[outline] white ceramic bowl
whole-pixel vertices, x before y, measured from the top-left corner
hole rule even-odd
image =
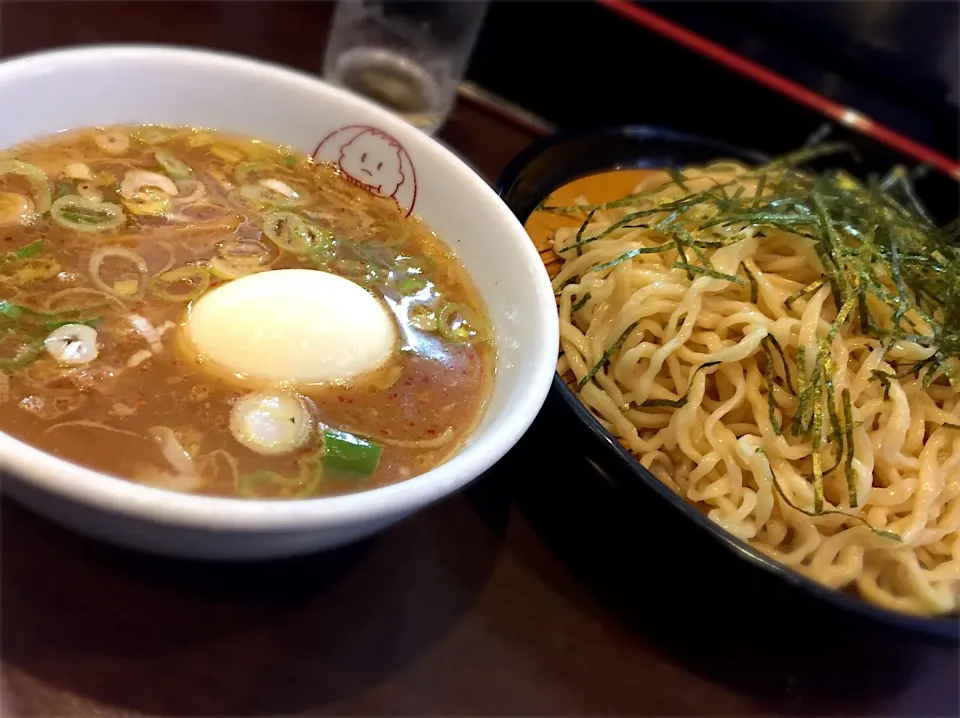
[[[386,167],[376,179],[381,192],[422,217],[452,247],[476,283],[489,308],[498,347],[497,377],[484,418],[469,440],[454,457],[428,473],[394,485],[349,495],[292,502],[245,501],[166,492],[108,476],[56,458],[0,433],[0,459],[6,492],[37,512],[81,532],[119,544],[170,555],[224,559],[268,558],[307,552],[340,545],[374,533],[468,484],[499,460],[529,426],[544,401],[554,372],[558,334],[552,291],[542,263],[520,224],[487,184],[449,150],[386,111],[309,76],[248,59],[182,49],[140,46],[85,48],[44,53],[0,63],[0,104],[9,109],[0,120],[0,148],[66,129],[113,123],[144,123],[203,126],[286,143],[358,173],[360,154],[376,156]]]

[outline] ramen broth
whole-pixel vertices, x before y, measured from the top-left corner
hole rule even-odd
[[[453,452],[478,421],[491,386],[495,355],[484,307],[462,265],[422,220],[405,216],[392,199],[375,196],[333,168],[284,147],[205,130],[146,126],[102,128],[62,134],[12,149],[0,161],[0,313],[2,317],[0,430],[52,454],[103,472],[167,489],[246,498],[302,498],[356,491],[401,481],[433,468]],[[340,381],[246,375],[229,362],[218,368],[185,338],[185,326],[195,308],[233,282],[248,282],[251,276],[291,269],[318,270],[346,278],[374,296],[396,330],[388,356],[373,369]],[[310,324],[311,310],[294,300],[263,321]],[[264,346],[232,348],[237,357],[257,351],[268,370],[272,356]],[[261,413],[244,413],[248,396]]]

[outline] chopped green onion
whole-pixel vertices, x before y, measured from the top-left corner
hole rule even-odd
[[[44,172],[37,166],[15,159],[0,161],[0,175],[14,174],[23,176],[29,183],[32,189],[35,209],[38,214],[43,214],[51,208],[51,193],[49,180]]]
[[[323,443],[324,447],[323,458],[325,464],[331,468],[370,476],[377,468],[383,448],[378,444],[367,439],[342,431],[328,428],[323,431]]]
[[[245,162],[238,165],[234,172],[234,177],[238,185],[255,184],[261,179],[276,174],[277,169],[276,165],[257,162]]]
[[[83,232],[98,232],[114,229],[124,222],[125,218],[122,208],[116,204],[91,200],[78,195],[69,195],[60,198],[54,202],[50,209],[51,216],[55,222],[66,228]]]
[[[231,409],[229,427],[232,435],[240,444],[261,455],[276,455],[290,453],[306,445],[313,431],[313,419],[306,404],[300,396],[284,392],[247,394],[236,401]]]
[[[104,319],[103,317],[93,317],[88,319],[76,319],[72,320],[68,319],[56,320],[44,323],[40,326],[46,331],[53,331],[63,326],[74,324],[82,324],[94,328],[98,327],[103,323]]]
[[[189,178],[193,172],[192,168],[175,157],[169,150],[161,148],[155,151],[154,154],[157,161],[163,169],[171,178],[180,180]]]
[[[435,313],[427,306],[423,304],[416,304],[408,309],[408,322],[415,329],[426,332],[432,332],[437,330],[437,318]]]
[[[258,470],[240,476],[237,487],[238,493],[242,498],[261,499],[301,499],[310,497],[315,493],[323,477],[323,466],[316,451],[301,458],[298,462],[299,474],[294,477],[287,477],[270,470]]]
[[[234,195],[235,199],[242,205],[257,210],[262,210],[268,208],[290,208],[306,204],[310,199],[309,193],[302,190],[294,190],[292,194],[287,194],[273,187],[261,183],[241,186]]]
[[[154,277],[148,285],[148,290],[155,296],[164,301],[188,302],[200,296],[209,288],[211,280],[209,272],[201,266],[185,266],[167,271]],[[180,291],[172,291],[172,287],[180,286]]]
[[[41,355],[44,350],[44,338],[26,333],[18,329],[9,328],[0,330],[0,369],[5,371],[22,368],[31,363]]]
[[[286,211],[277,211],[269,214],[264,218],[263,232],[279,249],[298,255],[303,255],[315,250],[323,250],[329,248],[333,240],[333,235],[321,229],[297,214]]]
[[[22,317],[27,310],[23,307],[11,303],[6,300],[0,300],[0,314],[1,314],[9,319],[18,320]]]
[[[8,252],[0,257],[0,265],[14,262],[34,257],[42,250],[43,244],[43,240],[36,240],[24,246]]]
[[[102,321],[102,317],[90,316],[84,316],[89,310],[102,308],[102,303],[86,307],[58,312],[47,312],[20,305],[14,304],[6,300],[0,300],[0,315],[9,320],[36,327],[41,327],[48,332],[67,324],[84,324],[95,327]]]
[[[397,291],[406,296],[417,294],[428,286],[428,281],[422,277],[418,276],[404,276],[391,283],[391,284]]]
[[[173,136],[173,131],[167,128],[160,126],[146,125],[135,131],[135,137],[139,142],[149,145],[161,144],[169,140]]]
[[[438,331],[442,337],[452,342],[468,344],[472,344],[482,340],[481,331],[477,320],[469,308],[461,304],[453,303],[447,303],[440,311],[437,318]]]

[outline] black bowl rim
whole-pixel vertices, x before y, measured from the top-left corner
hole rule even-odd
[[[879,623],[917,634],[952,641],[960,641],[960,618],[955,614],[942,617],[927,617],[901,613],[874,605],[851,594],[829,588],[772,559],[722,528],[684,499],[676,494],[640,464],[594,416],[562,379],[559,374],[555,374],[550,391],[558,394],[574,415],[627,472],[651,489],[732,553],[790,585],[816,598]],[[546,151],[559,145],[576,143],[605,136],[631,136],[640,139],[659,139],[717,149],[718,153],[729,152],[731,156],[765,159],[769,156],[756,150],[745,150],[725,142],[663,127],[648,125],[605,126],[594,130],[561,132],[532,143],[514,157],[498,179],[495,188],[502,200],[509,205],[506,195],[529,164]],[[563,179],[554,189],[578,177],[572,176]],[[525,222],[528,217],[516,215],[519,221]],[[633,159],[643,159],[641,154]]]

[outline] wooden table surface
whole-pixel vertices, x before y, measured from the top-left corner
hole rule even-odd
[[[114,549],[70,534],[4,500],[0,525],[0,713],[5,716],[254,715],[766,715],[775,714],[958,715],[957,647],[933,644],[777,602],[744,587],[744,567],[660,515],[658,506],[643,517],[617,504],[564,436],[557,405],[550,404],[538,424],[506,459],[473,487],[363,544],[323,555],[262,565],[210,565],[160,559]],[[0,23],[4,55],[69,44],[111,41],[171,42],[244,52],[316,72],[330,8],[318,3],[66,3],[4,3]],[[530,136],[461,101],[441,136],[491,181]]]

